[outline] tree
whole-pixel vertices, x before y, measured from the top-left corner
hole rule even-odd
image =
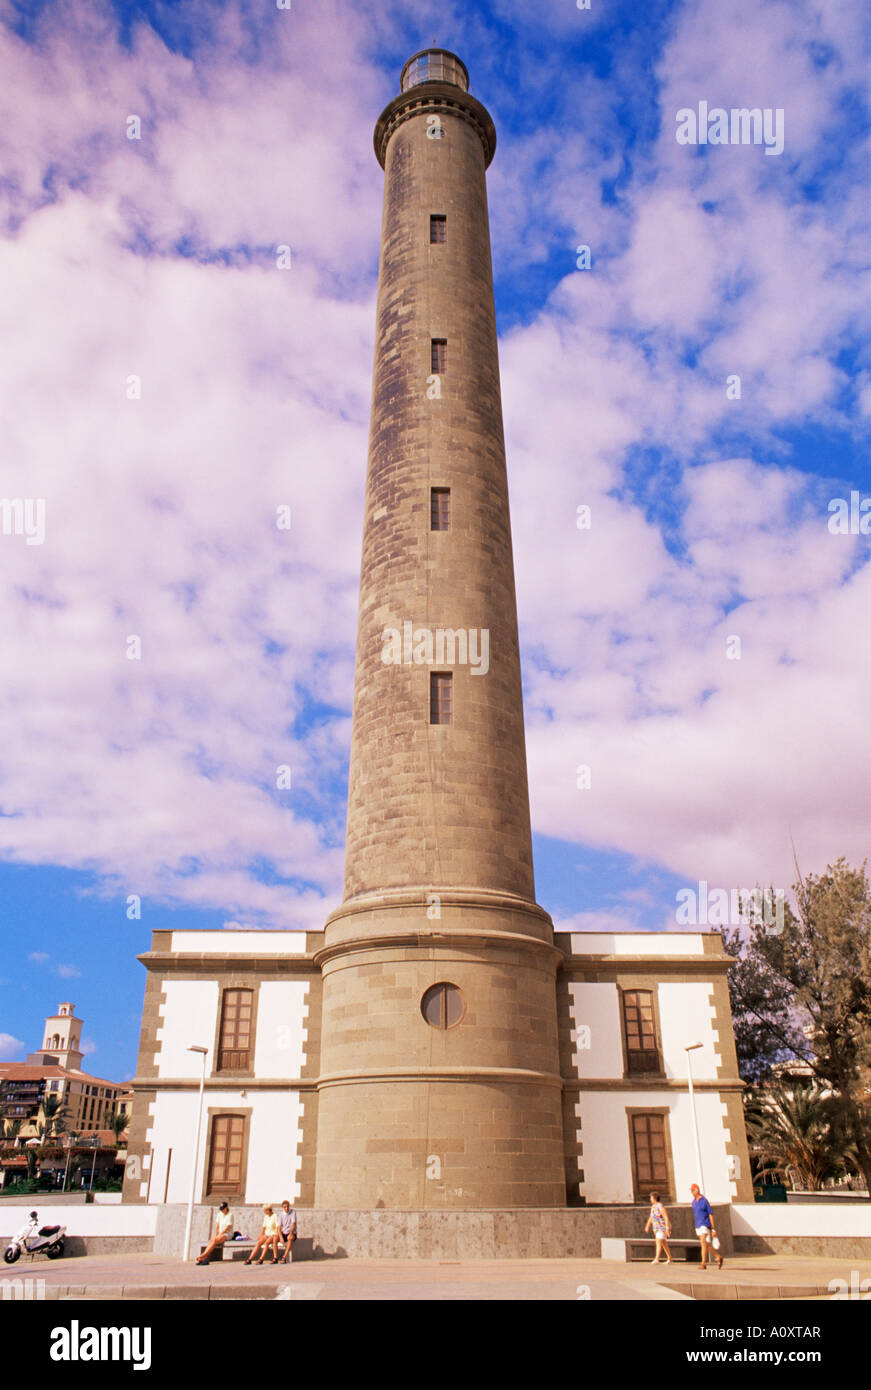
[[[730,968],[728,978],[733,1027],[739,1074],[750,1086],[756,1087],[776,1076],[775,1065],[794,1057],[804,1041],[797,1021],[791,1012],[789,995],[784,993],[783,982],[760,953],[750,948],[740,928],[723,931],[724,950],[735,957],[736,963]]]
[[[127,1130],[129,1123],[129,1117],[124,1113],[116,1112],[111,1117],[109,1121],[109,1127],[112,1129],[117,1147],[122,1134]]]
[[[871,1098],[868,1091],[871,1072],[871,894],[864,864],[857,871],[842,858],[820,875],[800,876],[794,886],[795,908],[785,903],[783,929],[754,920],[742,942],[733,934],[726,945],[738,958],[730,974],[736,1035],[741,1049],[744,1079],[758,1082],[771,1074],[775,1061],[796,1057],[806,1063],[814,1080],[829,1093],[832,1140],[852,1154],[854,1163],[864,1177],[871,1197]]]
[[[839,1175],[844,1170],[845,1144],[835,1127],[832,1096],[815,1082],[784,1082],[765,1089],[750,1102],[745,1113],[748,1142],[751,1154],[760,1162],[759,1172],[796,1179],[803,1188],[816,1191],[825,1180]]]
[[[50,1095],[45,1099],[42,1109],[41,1119],[38,1127],[40,1140],[43,1144],[49,1142],[53,1135],[58,1135],[64,1132],[67,1127],[68,1113],[66,1107],[56,1095]]]
[[[4,1138],[8,1140],[16,1140],[21,1132],[22,1122],[20,1119],[7,1119],[4,1124]]]

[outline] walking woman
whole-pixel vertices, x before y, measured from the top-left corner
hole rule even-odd
[[[651,1204],[651,1210],[645,1230],[652,1228],[656,1244],[653,1264],[659,1264],[661,1251],[665,1252],[667,1265],[672,1263],[672,1258],[667,1242],[671,1235],[670,1221],[666,1208],[660,1203],[658,1193],[652,1191],[649,1195]]]

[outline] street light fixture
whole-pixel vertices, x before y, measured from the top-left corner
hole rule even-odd
[[[80,1138],[78,1132],[70,1130],[64,1138],[63,1145],[67,1149],[67,1154],[62,1188],[62,1192],[66,1192],[70,1160],[74,1143]]]
[[[186,1263],[189,1259],[192,1223],[201,1129],[205,1072],[205,1064],[208,1048],[197,1045],[190,1045],[187,1050],[201,1055],[201,1074],[199,1090],[199,1099],[189,1198],[183,1252],[183,1258]]]
[[[99,1146],[99,1130],[96,1130],[93,1136],[94,1153],[88,1191],[93,1191],[93,1186],[97,1153]]]
[[[703,1196],[705,1191],[704,1184],[701,1154],[694,1095],[691,1052],[702,1048],[703,1044],[699,1041],[684,1047],[687,1055],[689,1097],[692,1127],[695,1147],[698,1175],[698,1183]]]

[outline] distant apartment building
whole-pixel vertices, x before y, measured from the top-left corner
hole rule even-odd
[[[19,1122],[18,1137],[23,1140],[38,1135],[47,1102],[52,1096],[58,1100],[63,1111],[63,1129],[81,1134],[109,1129],[122,1101],[121,1111],[129,1116],[131,1097],[129,1084],[94,1076],[82,1070],[83,1053],[80,1045],[83,1020],[76,1018],[72,1002],[60,1002],[58,1013],[46,1017],[43,1046],[20,1063],[0,1063],[0,1119],[4,1131],[14,1122]]]

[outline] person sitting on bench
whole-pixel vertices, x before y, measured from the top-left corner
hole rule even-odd
[[[282,1202],[282,1209],[279,1217],[281,1241],[286,1245],[282,1262],[286,1263],[290,1259],[292,1246],[297,1234],[297,1221],[295,1211],[287,1199]]]
[[[198,1265],[207,1263],[215,1250],[223,1245],[227,1240],[232,1222],[232,1215],[228,1203],[224,1202],[220,1204],[216,1225],[216,1229],[212,1240],[196,1261]]]
[[[263,1225],[254,1248],[249,1257],[244,1263],[249,1264],[255,1263],[262,1264],[268,1248],[272,1246],[272,1263],[278,1263],[278,1243],[280,1232],[279,1221],[270,1204],[264,1208]],[[262,1253],[259,1260],[254,1259],[262,1246]]]

